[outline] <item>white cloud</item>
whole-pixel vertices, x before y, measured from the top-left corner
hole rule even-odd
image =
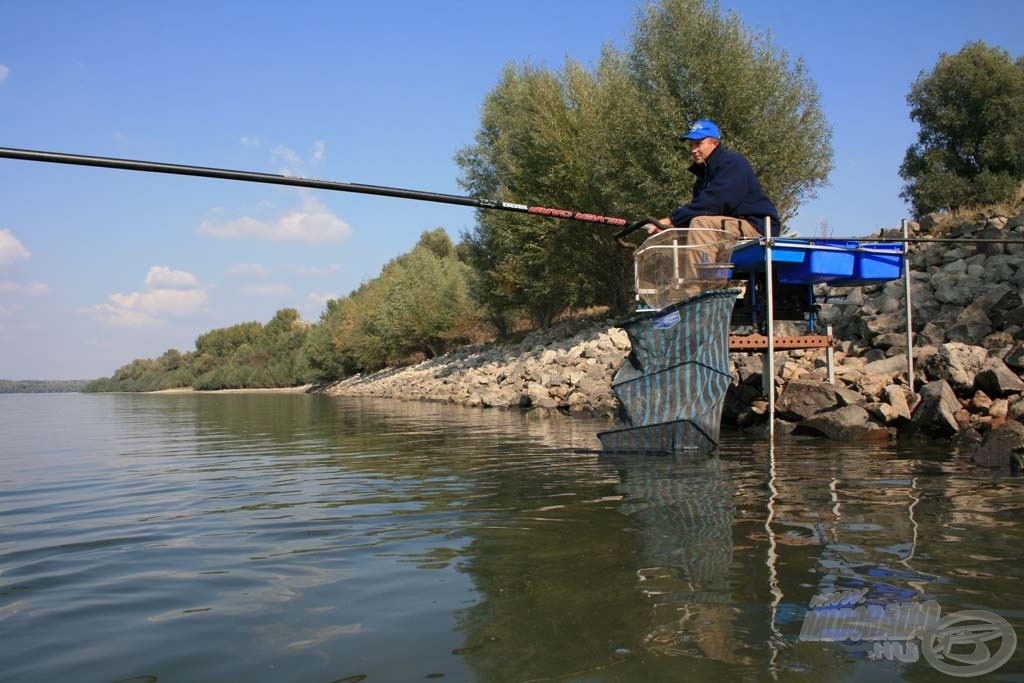
[[[243,136],[240,140],[241,145],[245,147],[257,147],[261,145],[261,141],[258,137],[252,136]]]
[[[8,281],[0,281],[0,293],[5,293],[22,294],[32,296],[39,296],[47,294],[49,290],[48,286],[44,283],[39,282],[23,283]]]
[[[0,319],[13,317],[22,307],[16,306],[10,306],[0,305]]]
[[[192,289],[200,287],[199,279],[194,275],[185,271],[173,270],[165,266],[153,266],[149,271],[144,284],[151,289]]]
[[[336,264],[330,264],[325,268],[314,266],[293,266],[292,270],[297,276],[304,277],[316,278],[328,276],[330,274],[340,272],[340,266]]]
[[[293,150],[280,144],[271,151],[272,156],[276,162],[283,162],[285,165],[281,170],[282,175],[288,176],[293,175],[291,167],[301,167],[303,162],[300,156]]]
[[[2,85],[8,76],[10,72],[10,68],[6,65],[0,64],[0,85]]]
[[[235,264],[226,269],[227,276],[242,278],[265,278],[269,276],[269,271],[265,266],[258,264]]]
[[[282,283],[273,283],[275,284],[253,285],[244,286],[239,289],[239,293],[245,296],[277,296],[290,295],[293,291],[289,285]]]
[[[25,260],[30,257],[30,253],[8,229],[0,230],[0,267],[4,267],[20,260]]]
[[[352,233],[347,223],[335,215],[314,197],[308,195],[303,202],[302,208],[269,220],[262,220],[248,216],[219,223],[209,220],[203,221],[198,228],[199,233],[221,238],[236,239],[244,239],[255,238],[276,241],[299,241],[313,243],[340,241]]]
[[[325,140],[314,140],[308,158],[305,158],[293,149],[284,145],[278,145],[270,151],[273,163],[280,165],[279,172],[286,176],[301,176],[307,173],[306,166],[316,166],[326,158],[327,146]]]
[[[117,327],[153,326],[163,324],[166,318],[184,318],[199,312],[207,301],[207,292],[201,288],[198,279],[193,275],[184,271],[175,271],[162,266],[155,266],[149,270],[146,278],[147,292],[117,293],[108,296],[108,302],[82,309],[86,313],[91,314],[106,325]]]
[[[326,305],[329,300],[341,298],[337,294],[310,292],[300,311],[304,319],[309,320],[317,320],[326,308]]]

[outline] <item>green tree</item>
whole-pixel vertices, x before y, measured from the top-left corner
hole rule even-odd
[[[308,334],[303,352],[314,378],[320,381],[326,381],[341,378],[358,372],[360,367],[353,354],[346,344],[346,339],[353,327],[353,303],[351,297],[340,299],[333,299],[328,301],[317,325],[313,326]]]
[[[259,339],[263,334],[263,325],[258,322],[247,322],[228,327],[215,329],[199,336],[195,342],[197,354],[219,359],[230,357],[238,347],[245,343],[259,343]]]
[[[907,181],[901,196],[908,200],[918,216],[937,210],[954,210],[965,206],[1001,203],[1012,200],[1024,177],[1024,57],[1013,60],[1008,52],[980,41],[967,44],[955,55],[941,54],[935,68],[929,73],[922,72],[913,84],[907,97],[911,118],[920,125],[916,143],[907,150],[899,175]]]
[[[386,302],[380,313],[379,325],[385,348],[391,359],[398,359],[413,353],[421,353],[430,359],[448,350],[454,331],[474,313],[469,293],[469,267],[450,255],[444,258],[438,256],[434,248],[436,244],[431,233],[425,233],[417,247],[399,259],[387,273],[386,284],[387,291]]]
[[[818,102],[818,94],[803,64],[774,49],[768,37],[747,32],[734,13],[724,17],[718,5],[700,0],[665,0],[643,6],[627,51],[607,47],[593,72],[570,60],[557,72],[533,65],[508,66],[486,99],[475,143],[458,154],[464,188],[476,195],[618,216],[664,215],[689,199],[689,159],[677,137],[694,118],[716,119],[724,133],[724,144],[748,156],[785,220],[824,183],[832,164],[831,133]],[[480,211],[476,229],[465,238],[480,281],[481,300],[497,324],[511,311],[524,311],[543,325],[565,308],[602,304],[624,310],[631,279],[628,254],[614,245],[609,228],[516,214]]]

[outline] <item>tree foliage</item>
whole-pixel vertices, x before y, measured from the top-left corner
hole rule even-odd
[[[723,16],[718,5],[699,0],[662,0],[641,9],[629,48],[623,51],[607,46],[593,71],[569,59],[559,72],[533,65],[509,65],[485,100],[476,143],[458,154],[464,188],[477,195],[624,217],[661,216],[690,199],[689,157],[678,138],[694,118],[714,118],[725,133],[724,144],[747,155],[784,220],[824,182],[831,167],[830,130],[818,103],[818,94],[802,63],[774,49],[767,37],[746,32],[735,15]],[[465,237],[481,281],[481,300],[497,323],[511,311],[523,310],[543,325],[567,307],[609,305],[620,312],[628,303],[630,268],[627,254],[613,244],[611,229],[517,214],[480,211],[475,231]]]
[[[397,258],[385,266],[380,276],[365,283],[346,298],[329,302],[328,307],[307,341],[307,354],[311,366],[320,379],[331,379],[373,370],[413,357],[434,357],[473,337],[479,324],[475,303],[471,296],[472,270],[459,257],[459,252],[443,229],[424,232],[412,251]]]
[[[202,390],[286,387],[317,381],[330,381],[416,358],[432,357],[479,337],[481,324],[471,292],[474,272],[461,258],[462,250],[454,245],[443,228],[423,232],[415,248],[385,265],[379,277],[369,280],[345,298],[330,300],[317,325],[305,323],[294,308],[281,309],[268,323],[248,322],[204,332],[197,338],[194,352],[182,353],[172,348],[157,359],[138,359],[118,369],[112,377],[95,380],[85,388],[89,391],[149,391],[190,386]]]
[[[907,150],[900,174],[907,182],[901,195],[909,201],[918,216],[937,210],[954,210],[965,206],[995,204],[1011,200],[1024,177],[1024,57],[1013,60],[1007,51],[980,42],[968,43],[955,55],[942,54],[931,73],[922,72],[913,84],[907,97],[912,117],[920,126],[916,143]]]

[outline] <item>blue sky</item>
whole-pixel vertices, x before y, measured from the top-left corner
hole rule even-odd
[[[604,43],[626,44],[639,3],[631,0],[520,0],[516,3],[438,2],[65,2],[0,4],[0,146],[203,165],[460,194],[454,154],[474,139],[482,100],[506,63],[530,61],[558,69],[567,56],[593,66]],[[168,348],[192,349],[198,333],[252,319],[266,323],[280,307],[296,306],[307,320],[316,320],[326,299],[349,292],[415,243],[421,231],[444,226],[455,239],[474,224],[473,209],[396,199],[0,159],[0,378],[89,378],[108,374],[135,357],[156,357]],[[906,218],[897,169],[916,132],[904,100],[911,82],[945,53],[978,39],[1023,54],[1024,3],[1014,0],[879,2],[722,0],[750,29],[770,32],[776,47],[806,62],[834,131],[835,165],[828,188],[803,206],[790,228],[811,235],[824,219],[838,236],[863,234]],[[650,210],[666,214],[683,196]]]

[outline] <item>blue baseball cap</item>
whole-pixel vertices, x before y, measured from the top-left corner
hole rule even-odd
[[[680,140],[699,140],[710,137],[711,138],[720,139],[721,135],[718,127],[712,120],[696,120],[687,133],[681,136]]]

